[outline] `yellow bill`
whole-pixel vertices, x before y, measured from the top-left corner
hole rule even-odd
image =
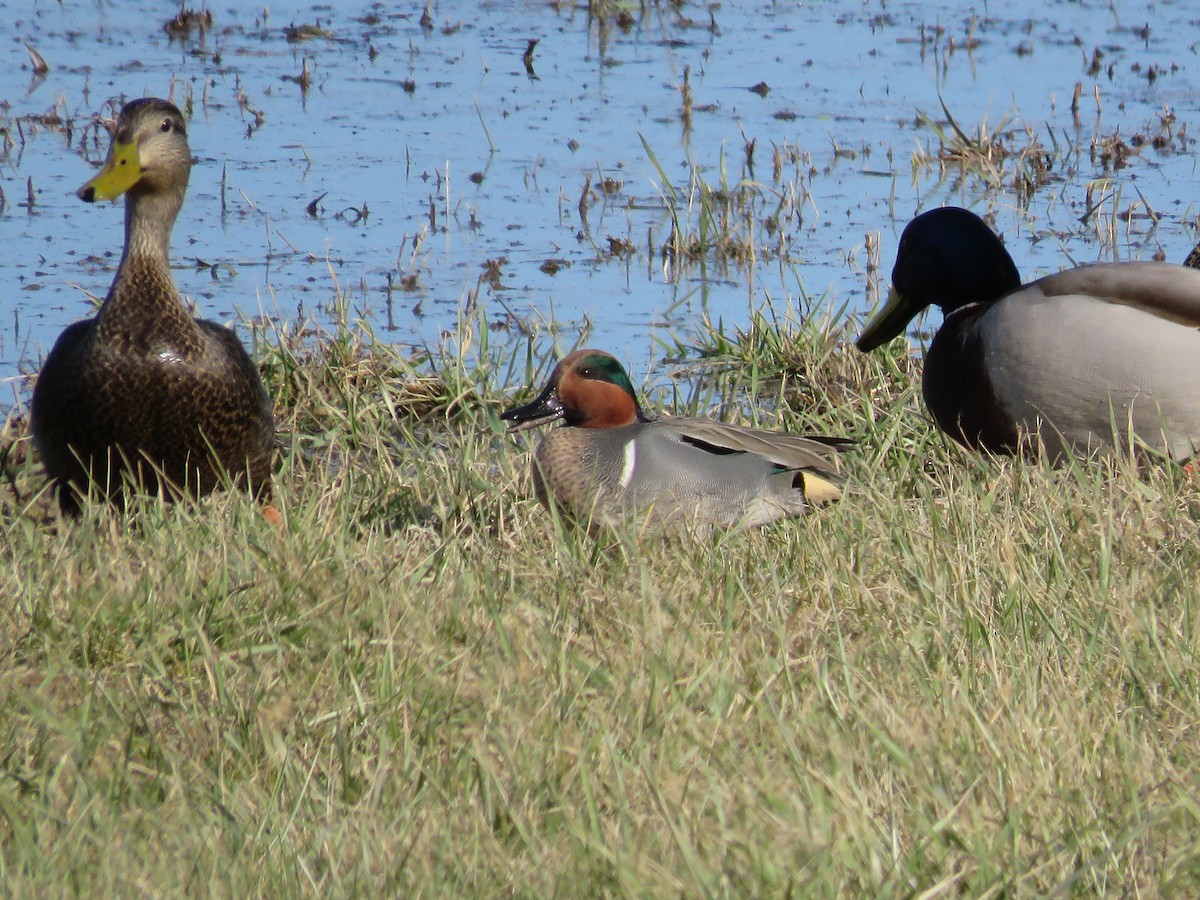
[[[133,187],[142,176],[138,150],[136,142],[122,143],[114,141],[107,159],[100,171],[77,191],[77,196],[87,202],[115,199]]]

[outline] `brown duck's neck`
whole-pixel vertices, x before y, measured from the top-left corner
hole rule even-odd
[[[182,301],[170,270],[169,245],[171,230],[182,203],[182,195],[139,193],[132,191],[125,198],[125,247],[117,274],[98,316],[98,326],[102,335],[109,331],[128,340],[149,342],[167,339],[176,342],[194,343],[199,341],[198,327]]]
[[[136,186],[125,195],[125,247],[126,255],[133,253],[158,259],[166,266],[169,255],[169,243],[172,230],[182,205],[183,194],[171,191],[150,192],[141,190]]]

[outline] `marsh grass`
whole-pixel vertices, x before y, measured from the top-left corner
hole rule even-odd
[[[757,180],[754,173],[754,143],[747,143],[742,164],[731,163],[723,149],[715,163],[715,180],[697,163],[689,163],[687,184],[675,186],[650,144],[642,137],[642,145],[657,176],[661,202],[670,220],[658,250],[669,273],[676,274],[689,268],[713,263],[734,269],[750,268],[762,260],[792,261],[792,244],[804,218],[803,208],[812,202],[807,183],[806,154],[790,145],[774,147],[771,182]]]
[[[650,379],[652,398],[680,397],[702,373],[711,385],[683,398],[700,411],[746,415],[756,391],[764,423],[858,438],[849,466],[856,492],[806,519],[698,542],[613,536],[601,544],[557,526],[530,498],[527,445],[501,433],[496,411],[545,376],[551,355],[528,343],[413,356],[352,327],[318,340],[259,341],[261,365],[279,405],[283,452],[275,489],[287,529],[276,530],[237,492],[171,508],[147,497],[120,515],[92,506],[75,525],[30,512],[41,483],[20,419],[9,418],[0,447],[2,483],[0,876],[8,894],[414,895],[418,894],[626,895],[1192,893],[1200,879],[1197,790],[1200,709],[1197,503],[1194,483],[1175,468],[1099,463],[1063,468],[980,458],[949,445],[925,421],[914,387],[917,366],[899,347],[866,357],[847,348],[843,324],[757,309],[746,332],[701,331],[682,360]]]
[[[970,132],[956,118],[942,100],[943,121],[923,111],[917,111],[917,122],[937,136],[937,150],[926,147],[913,152],[913,171],[937,168],[943,176],[952,170],[962,177],[971,176],[996,189],[1008,186],[1023,203],[1028,203],[1036,191],[1050,182],[1055,175],[1055,165],[1062,167],[1064,159],[1081,150],[1058,143],[1052,130],[1047,129],[1052,145],[1049,149],[1042,144],[1035,129],[1028,124],[1014,125],[1008,117],[993,126],[982,120]]]

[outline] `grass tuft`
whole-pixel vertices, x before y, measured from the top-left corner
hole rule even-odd
[[[555,525],[530,497],[528,446],[502,433],[495,413],[515,389],[545,375],[540,348],[481,345],[467,322],[452,348],[419,354],[378,343],[363,329],[258,340],[263,373],[278,402],[283,450],[275,487],[286,531],[270,526],[247,496],[233,492],[170,508],[144,497],[120,514],[91,505],[74,525],[35,512],[41,482],[22,419],[10,415],[0,433],[0,734],[0,877],[12,894],[107,893],[338,894],[483,893],[659,894],[1192,893],[1198,877],[1200,562],[1195,487],[1182,471],[1105,462],[1060,469],[966,454],[933,431],[916,396],[917,365],[901,345],[867,356],[848,348],[845,324],[766,303],[733,334],[712,323],[672,353],[675,379],[651,382],[649,396],[666,407],[858,439],[848,467],[856,492],[810,517],[704,541],[614,539],[603,545]]]

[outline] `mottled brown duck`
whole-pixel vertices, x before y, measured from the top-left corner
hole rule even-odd
[[[65,514],[77,514],[82,499],[91,494],[122,505],[127,487],[162,495],[168,500],[205,494],[227,483],[241,485],[266,502],[275,445],[272,406],[257,369],[236,335],[225,326],[193,317],[179,295],[169,267],[169,237],[185,196],[192,162],[184,118],[172,103],[147,97],[131,102],[121,110],[106,161],[98,174],[79,189],[78,196],[87,203],[125,196],[125,247],[114,281],[96,316],[69,326],[60,336],[43,365],[32,397],[31,420],[34,441]]]

